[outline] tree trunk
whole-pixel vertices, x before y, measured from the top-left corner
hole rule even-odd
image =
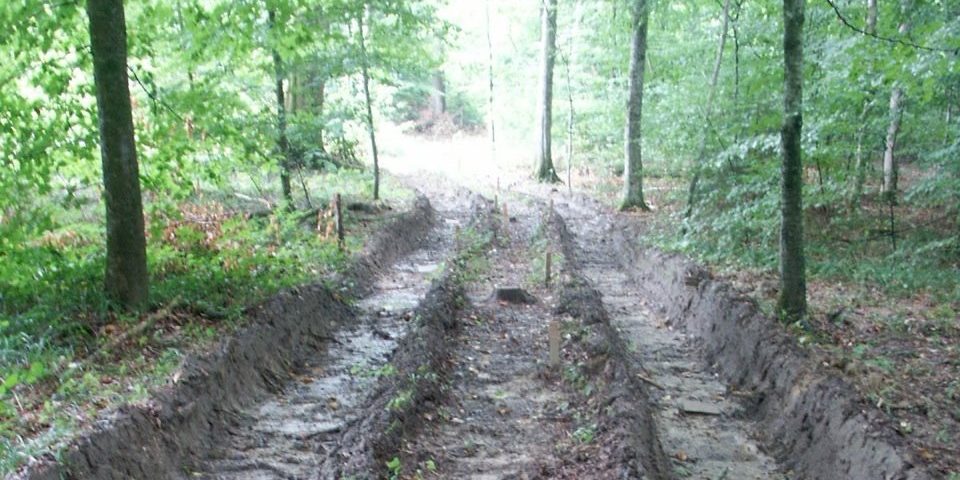
[[[872,105],[872,100],[865,100],[863,109],[859,119],[860,123],[857,130],[856,137],[855,168],[852,191],[848,206],[852,209],[856,209],[860,207],[866,176],[866,171],[867,167],[863,150],[863,141],[866,133],[868,116]]]
[[[287,209],[294,210],[294,203],[292,195],[291,175],[290,173],[291,155],[287,132],[287,121],[286,102],[284,88],[284,67],[282,58],[278,50],[274,46],[271,51],[274,67],[275,93],[277,108],[277,146],[281,156],[280,169],[281,187],[284,201],[287,205]],[[276,20],[274,10],[270,9],[268,13],[268,20],[271,30],[276,30]]]
[[[438,70],[433,73],[432,78],[431,109],[433,116],[438,117],[445,113],[447,108],[446,99],[446,92],[444,75],[441,70]]]
[[[898,166],[896,160],[895,153],[902,116],[902,107],[903,91],[900,86],[895,86],[892,91],[890,101],[890,113],[891,119],[886,138],[884,155],[883,160],[883,180],[882,191],[885,197],[890,201],[894,201],[896,197],[898,178]]]
[[[878,14],[877,0],[867,0],[866,32],[871,35],[875,34],[877,22]]]
[[[326,153],[326,150],[324,145],[325,125],[324,117],[326,77],[319,75],[315,75],[312,80],[312,84],[316,90],[313,97],[314,99],[312,113],[318,120],[316,124],[317,126],[317,140],[320,151]]]
[[[379,200],[379,192],[380,178],[379,163],[372,106],[372,99],[370,91],[370,82],[368,62],[365,40],[363,15],[362,13],[357,17],[359,43],[361,51],[361,68],[363,88],[366,108],[366,121],[370,139],[374,178],[373,195],[374,201]]]
[[[486,36],[488,51],[488,130],[490,142],[490,158],[491,164],[495,166],[497,173],[497,180],[499,186],[499,166],[497,162],[496,149],[495,108],[494,60],[490,15],[490,0],[487,0],[485,9],[486,31]]]
[[[632,24],[633,28],[629,74],[627,117],[625,132],[625,155],[624,184],[620,208],[624,210],[634,208],[649,210],[643,195],[642,148],[642,134],[641,130],[642,118],[644,72],[646,60],[647,36],[649,12],[646,0],[633,0]]]
[[[898,178],[898,166],[896,160],[897,137],[901,126],[904,91],[902,86],[895,82],[891,92],[890,103],[890,122],[887,133],[883,161],[883,181],[881,191],[885,199],[893,205],[896,201]],[[898,29],[899,35],[907,35],[911,29],[908,17],[912,9],[912,0],[904,0],[901,5],[901,12],[902,20]]]
[[[556,52],[557,0],[543,0],[541,11],[542,56],[541,61],[541,95],[539,102],[537,127],[536,129],[539,136],[537,147],[537,179],[542,182],[556,183],[560,181],[555,171],[552,158],[551,144],[553,85],[553,74]]]
[[[802,204],[803,176],[801,138],[802,128],[803,42],[803,29],[805,0],[783,0],[784,29],[783,41],[785,73],[784,92],[784,118],[781,134],[782,153],[780,255],[780,269],[781,285],[778,309],[788,321],[800,320],[805,314],[807,309],[803,228],[803,209]]]
[[[149,287],[143,212],[128,79],[125,18],[122,0],[88,0],[87,7],[99,121],[100,142],[106,210],[106,256],[105,289],[107,296],[127,309],[143,306],[148,299]]]
[[[705,109],[705,126],[710,123],[713,111],[713,106],[726,40],[729,21],[729,13],[731,0],[725,0],[723,7],[723,12],[721,32],[709,89],[707,101]],[[693,167],[693,176],[689,187],[687,203],[687,208],[684,215],[684,219],[689,218],[692,213],[696,199],[697,189],[706,155],[707,131],[706,128],[702,133],[699,145],[697,158]]]

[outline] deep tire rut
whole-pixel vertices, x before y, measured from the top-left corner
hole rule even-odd
[[[332,450],[340,444],[345,431],[363,415],[378,382],[383,378],[395,374],[390,359],[399,342],[414,328],[414,312],[427,294],[432,278],[437,276],[454,250],[454,231],[466,221],[462,213],[439,211],[437,226],[426,241],[424,247],[384,270],[369,289],[370,293],[355,303],[358,314],[352,323],[334,332],[326,341],[327,348],[295,373],[295,380],[282,387],[280,393],[251,408],[244,410],[205,463],[189,475],[195,478],[224,479],[295,479],[316,478]]]
[[[617,258],[620,253],[609,235],[612,223],[603,212],[565,203],[557,205],[572,233],[582,272],[602,295],[602,303],[616,332],[627,345],[626,361],[630,362],[633,370],[648,386],[660,443],[672,462],[672,475],[681,478],[730,479],[767,479],[788,478],[773,459],[764,453],[754,439],[758,433],[755,424],[743,417],[740,403],[735,394],[700,357],[691,339],[671,327],[662,316],[655,313],[635,286],[633,278]]]
[[[547,330],[551,317],[552,291],[535,285],[531,261],[536,252],[531,249],[540,225],[540,212],[532,208],[516,206],[510,221],[500,222],[498,232],[499,245],[489,250],[480,261],[486,266],[468,286],[468,298],[471,305],[460,317],[461,327],[450,362],[450,383],[443,403],[420,415],[424,426],[419,436],[404,441],[399,474],[410,479],[433,472],[438,478],[479,479],[562,478],[563,451],[572,444],[571,433],[576,427],[571,410],[580,400],[565,387],[557,374],[548,369]],[[493,296],[494,289],[501,287],[525,287],[534,297],[533,303],[512,303],[497,301]]]

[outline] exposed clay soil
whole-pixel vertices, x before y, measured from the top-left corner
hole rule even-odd
[[[125,408],[77,444],[60,462],[32,468],[20,478],[431,478],[522,479],[526,478],[885,479],[930,478],[904,450],[901,439],[865,406],[847,383],[818,367],[778,324],[767,319],[725,283],[683,259],[637,248],[634,239],[643,228],[633,217],[614,214],[589,199],[540,190],[533,195],[503,194],[510,211],[447,183],[430,181],[429,195],[436,210],[423,199],[384,230],[340,280],[339,293],[318,284],[288,292],[254,310],[254,324],[204,357],[189,361],[181,377],[146,405]],[[499,287],[522,287],[533,301],[499,301],[491,294]],[[548,363],[550,323],[560,325],[560,366]],[[548,286],[543,282],[546,252],[552,253],[554,277]],[[355,303],[341,301],[344,293],[358,297]]]

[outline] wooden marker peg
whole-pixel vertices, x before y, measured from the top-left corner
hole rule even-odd
[[[345,248],[345,235],[342,212],[342,205],[341,196],[338,192],[335,196],[335,203],[338,247],[342,252]]]
[[[560,366],[560,325],[558,319],[551,319],[548,329],[549,345],[549,364],[551,368],[555,369]]]
[[[455,245],[456,251],[460,251],[462,249],[462,245],[461,226],[456,224],[455,229]]]
[[[548,249],[546,252],[545,265],[545,279],[544,283],[546,287],[549,287],[551,282],[552,258],[552,251]]]

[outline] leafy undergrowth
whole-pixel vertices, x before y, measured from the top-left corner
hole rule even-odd
[[[789,326],[817,360],[851,381],[865,400],[881,411],[912,447],[916,456],[946,478],[960,478],[960,366],[960,247],[957,243],[957,212],[947,207],[905,203],[894,207],[894,237],[890,233],[890,208],[875,195],[866,197],[859,211],[849,211],[829,184],[808,201],[806,223],[809,314],[804,323]],[[665,250],[682,252],[706,264],[733,283],[743,293],[752,297],[769,316],[776,318],[778,225],[777,184],[743,182],[711,196],[691,221],[682,221],[686,184],[655,177],[649,182],[654,214],[643,214],[648,233],[642,241]],[[594,180],[596,195],[613,206],[618,189],[616,181]]]
[[[0,473],[8,472],[43,453],[59,450],[80,428],[89,425],[102,412],[123,403],[147,400],[151,388],[172,380],[185,354],[202,349],[244,324],[244,310],[287,287],[316,281],[343,266],[350,253],[360,250],[364,239],[385,216],[379,208],[366,212],[347,210],[346,204],[368,198],[357,184],[366,177],[338,175],[329,188],[344,191],[346,248],[342,253],[330,225],[334,218],[327,205],[330,192],[316,188],[313,203],[325,205],[317,210],[285,212],[281,209],[247,212],[202,197],[148,216],[148,252],[151,287],[150,307],[137,313],[118,313],[102,294],[104,255],[102,225],[94,221],[67,223],[17,245],[5,245],[0,264],[0,278],[4,279],[0,296]],[[390,189],[389,198],[408,198],[410,193]]]

